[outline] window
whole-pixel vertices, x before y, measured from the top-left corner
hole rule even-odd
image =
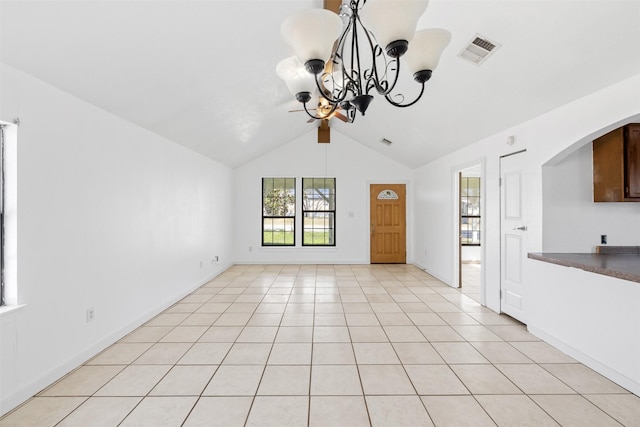
[[[263,232],[262,243],[263,246],[295,246],[295,211],[296,189],[295,178],[263,178],[262,205],[263,214],[262,225]]]
[[[4,126],[0,124],[0,306],[5,305],[4,294],[4,222],[4,184],[5,180],[4,173]]]
[[[460,216],[461,214],[460,226],[461,244],[464,246],[478,246],[481,244],[480,235],[480,177],[460,177]]]
[[[16,220],[17,190],[16,182],[17,172],[17,131],[19,119],[15,118],[13,124],[0,121],[0,267],[1,271],[0,290],[0,311],[5,312],[8,307],[18,307],[18,290],[16,277],[17,265],[17,227]]]
[[[335,178],[303,178],[302,183],[302,204],[303,226],[303,246],[335,246],[335,206],[336,197]]]

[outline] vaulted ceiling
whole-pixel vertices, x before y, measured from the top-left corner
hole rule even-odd
[[[275,72],[275,64],[292,53],[280,36],[280,26],[285,17],[297,10],[322,7],[322,0],[258,0],[140,1],[112,0],[42,1],[0,1],[1,61],[120,117],[234,168],[314,129],[319,123],[307,123],[304,113],[287,113],[299,106]],[[640,72],[640,1],[549,1],[432,0],[417,28],[446,27],[453,37],[419,104],[405,109],[395,108],[376,98],[365,115],[349,125],[332,119],[331,128],[410,167],[415,167]],[[503,46],[480,67],[456,56],[477,32]],[[380,143],[382,137],[394,142],[391,146]]]

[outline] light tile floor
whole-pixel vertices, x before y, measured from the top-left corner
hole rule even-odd
[[[481,302],[480,290],[481,284],[481,271],[482,267],[480,262],[462,262],[462,281],[461,292],[465,295],[477,302]]]
[[[189,426],[475,426],[640,426],[640,399],[526,332],[525,327],[507,316],[497,315],[463,293],[475,288],[452,289],[412,265],[248,265],[234,266],[136,330],[0,420],[0,426]]]

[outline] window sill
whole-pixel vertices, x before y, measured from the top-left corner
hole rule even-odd
[[[0,309],[0,317],[10,316],[9,315],[18,311],[24,307],[26,307],[26,303],[21,305],[9,305],[1,306]]]
[[[337,251],[337,246],[261,246],[260,249],[262,251],[269,251],[296,252],[302,250],[306,251],[310,251],[317,250],[325,252],[333,252]]]

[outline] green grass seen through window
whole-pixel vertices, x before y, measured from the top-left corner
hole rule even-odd
[[[328,230],[324,231],[304,231],[303,244],[308,245],[333,245],[333,242],[331,240],[331,232]]]
[[[263,239],[264,245],[294,245],[294,232],[276,231],[264,231],[263,234],[264,235]]]
[[[294,241],[294,232],[274,231],[264,231],[264,245],[293,245]],[[331,233],[328,231],[305,231],[303,239],[305,245],[332,245],[331,239]]]

